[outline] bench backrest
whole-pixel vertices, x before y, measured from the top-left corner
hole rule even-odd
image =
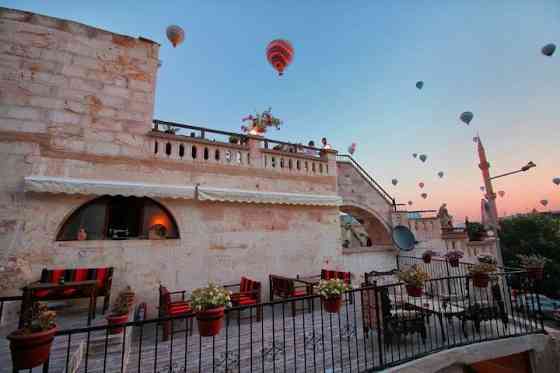
[[[113,272],[113,267],[101,267],[99,268],[86,268],[64,269],[50,269],[44,268],[41,273],[41,277],[40,282],[45,283],[58,283],[62,277],[66,282],[73,281],[98,280],[97,289],[97,296],[105,295],[111,288]]]
[[[332,270],[322,269],[321,272],[321,279],[326,280],[336,279],[340,279],[344,281],[345,284],[350,285],[351,285],[351,273],[349,272],[338,271]]]
[[[269,279],[271,286],[271,291],[273,295],[277,295],[281,297],[291,297],[294,291],[294,283],[293,279],[286,278],[279,276],[269,275]]]

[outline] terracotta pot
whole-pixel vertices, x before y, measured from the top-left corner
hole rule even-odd
[[[450,265],[452,266],[450,267],[458,267],[459,265],[459,259],[457,258],[453,258],[448,260]]]
[[[406,289],[407,293],[410,297],[421,297],[423,293],[423,291],[422,287],[418,287],[411,285],[406,285]]]
[[[527,267],[526,270],[527,270],[527,274],[530,279],[537,280],[543,280],[544,276],[544,267]]]
[[[128,314],[125,314],[121,315],[110,315],[106,317],[109,326],[120,325],[125,323],[128,322]],[[124,328],[122,326],[120,327],[111,327],[109,330],[109,334],[118,334],[122,333]]]
[[[196,315],[198,326],[198,330],[200,335],[205,337],[217,335],[220,331],[222,327],[223,323],[224,313],[224,307],[216,307],[218,308],[208,309],[203,311],[199,311]]]
[[[432,257],[429,255],[425,255],[423,256],[422,257],[422,258],[424,262],[425,263],[427,264],[431,263]]]
[[[323,297],[322,300],[323,306],[326,312],[331,313],[338,313],[341,307],[342,301],[342,297],[340,296],[336,296],[327,298]]]
[[[473,285],[475,287],[482,288],[486,288],[488,285],[490,277],[487,273],[478,273],[472,275]]]
[[[12,359],[13,367],[18,370],[23,369],[29,369],[41,365],[46,362],[49,356],[52,342],[57,329],[56,326],[48,330],[30,334],[23,334],[18,330],[11,333],[6,337],[10,342],[10,347]]]

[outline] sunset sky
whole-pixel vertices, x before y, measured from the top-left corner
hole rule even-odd
[[[518,169],[531,159],[538,166],[527,173],[496,180],[495,189],[507,192],[498,202],[499,215],[544,208],[538,201],[544,198],[550,200],[546,210],[560,209],[560,189],[550,181],[560,173],[560,50],[552,57],[543,56],[539,49],[550,41],[560,46],[560,0],[456,1],[216,1],[35,1],[0,1],[0,5],[77,21],[119,33],[145,37],[161,43],[155,114],[158,118],[238,132],[243,116],[272,107],[273,113],[284,121],[282,130],[268,133],[269,137],[296,142],[319,141],[323,135],[343,153],[351,142],[359,143],[355,158],[400,202],[414,201],[414,209],[438,208],[445,201],[455,219],[479,220],[481,179],[473,136],[480,133],[495,174]],[[266,43],[276,38],[290,39],[295,49],[295,60],[280,79],[265,60]],[[165,29],[170,24],[178,24],[186,30],[186,41],[174,50],[166,40]],[[461,123],[457,117],[467,109],[476,115],[469,127]],[[423,164],[411,156],[413,152],[428,154],[428,161]],[[426,82],[421,92],[414,87],[417,80]],[[419,197],[423,190],[430,195],[425,201]],[[439,170],[446,172],[443,180],[436,177]],[[427,185],[421,192],[417,185],[421,180]],[[391,185],[392,177],[400,180],[396,188]]]

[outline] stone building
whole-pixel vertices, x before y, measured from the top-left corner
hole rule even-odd
[[[323,267],[343,268],[356,274],[369,270],[394,268],[396,252],[391,239],[391,229],[395,222],[409,226],[424,244],[445,250],[446,245],[438,219],[408,219],[404,213],[395,213],[393,201],[361,167],[331,149],[312,155],[271,150],[264,138],[251,137],[241,144],[228,142],[221,133],[202,129],[154,130],[153,117],[159,45],[151,40],[120,35],[74,22],[0,7],[0,243],[2,250],[0,257],[2,294],[11,294],[25,283],[38,279],[42,268],[115,266],[114,287],[133,286],[140,298],[154,305],[159,282],[172,288],[191,289],[211,281],[220,283],[236,281],[242,274],[266,282],[268,274],[316,273]],[[361,220],[372,244],[359,250],[343,250],[338,213],[345,212]]]

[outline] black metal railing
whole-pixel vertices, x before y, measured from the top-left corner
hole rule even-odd
[[[524,272],[506,274],[516,276],[525,296],[518,298],[512,297],[510,282],[505,273],[495,274],[487,288],[475,288],[469,276],[457,276],[426,281],[420,297],[408,295],[406,285],[401,283],[380,285],[376,282],[365,284],[344,294],[342,306],[338,313],[327,313],[318,295],[227,309],[223,327],[219,334],[213,337],[199,337],[196,325],[189,330],[191,315],[135,321],[124,324],[122,334],[110,334],[111,329],[106,325],[61,330],[57,331],[48,363],[41,368],[45,372],[104,372],[108,371],[147,372],[196,372],[343,371],[358,372],[383,369],[442,350],[472,343],[543,332],[540,304]],[[163,341],[163,327],[167,324],[171,332],[168,339]],[[257,308],[262,308],[263,318],[257,321]]]
[[[337,161],[351,163],[355,168],[362,176],[371,187],[378,191],[381,196],[389,203],[393,206],[394,210],[397,211],[397,204],[395,198],[388,193],[355,159],[351,156],[346,154],[337,154]]]

